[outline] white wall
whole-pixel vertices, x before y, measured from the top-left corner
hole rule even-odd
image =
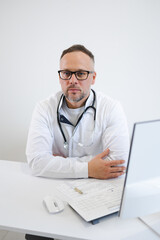
[[[73,44],[78,43],[83,44],[94,53],[96,60],[97,81],[94,88],[120,100],[126,113],[128,120],[130,133],[134,122],[153,119],[160,119],[160,10],[160,0],[43,0],[0,0],[0,113],[0,159],[21,160],[25,160],[25,148],[28,128],[32,112],[36,102],[59,90],[60,89],[57,72],[59,68],[59,58],[62,51]]]

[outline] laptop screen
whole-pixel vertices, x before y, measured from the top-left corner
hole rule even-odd
[[[124,218],[145,216],[152,213],[160,211],[160,120],[154,120],[156,121],[151,121],[136,123],[134,125],[131,142],[128,164],[126,172],[126,177],[121,201],[121,205],[119,215]]]

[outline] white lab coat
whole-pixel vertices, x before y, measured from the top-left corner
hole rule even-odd
[[[96,110],[96,121],[94,121],[94,112],[91,108],[86,111],[76,128],[73,126],[66,123],[61,123],[65,135],[67,139],[68,145],[67,149],[64,148],[64,140],[60,131],[57,120],[57,108],[62,92],[58,92],[58,93],[39,103],[36,107],[33,114],[28,136],[27,149],[26,148],[27,159],[33,175],[54,178],[88,178],[88,162],[96,155],[108,148],[110,149],[109,158],[115,160],[121,160],[119,159],[128,160],[129,140],[128,127],[124,113],[119,102],[101,93],[96,93],[96,100],[95,104]],[[92,105],[93,99],[92,90],[89,97],[86,102],[85,107]],[[60,114],[64,114],[62,107],[60,105],[59,112]]]

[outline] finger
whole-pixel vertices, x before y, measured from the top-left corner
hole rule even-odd
[[[116,178],[122,175],[124,175],[124,172],[121,172],[117,173],[112,173],[108,176],[111,178]]]
[[[111,167],[110,169],[110,173],[114,173],[123,172],[127,169],[124,167]]]
[[[103,158],[109,154],[110,150],[108,148],[101,153],[97,155],[97,157],[102,158]]]
[[[106,162],[107,165],[114,166],[122,164],[126,163],[125,162],[125,160],[113,160]]]

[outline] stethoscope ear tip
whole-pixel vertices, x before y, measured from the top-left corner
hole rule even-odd
[[[81,147],[83,147],[83,144],[79,142],[78,145]]]
[[[64,142],[64,148],[67,149],[68,149],[68,143],[66,142]],[[83,144],[79,142],[78,145],[78,146],[83,147]]]
[[[64,142],[64,148],[67,149],[68,149],[68,143],[66,142]]]

